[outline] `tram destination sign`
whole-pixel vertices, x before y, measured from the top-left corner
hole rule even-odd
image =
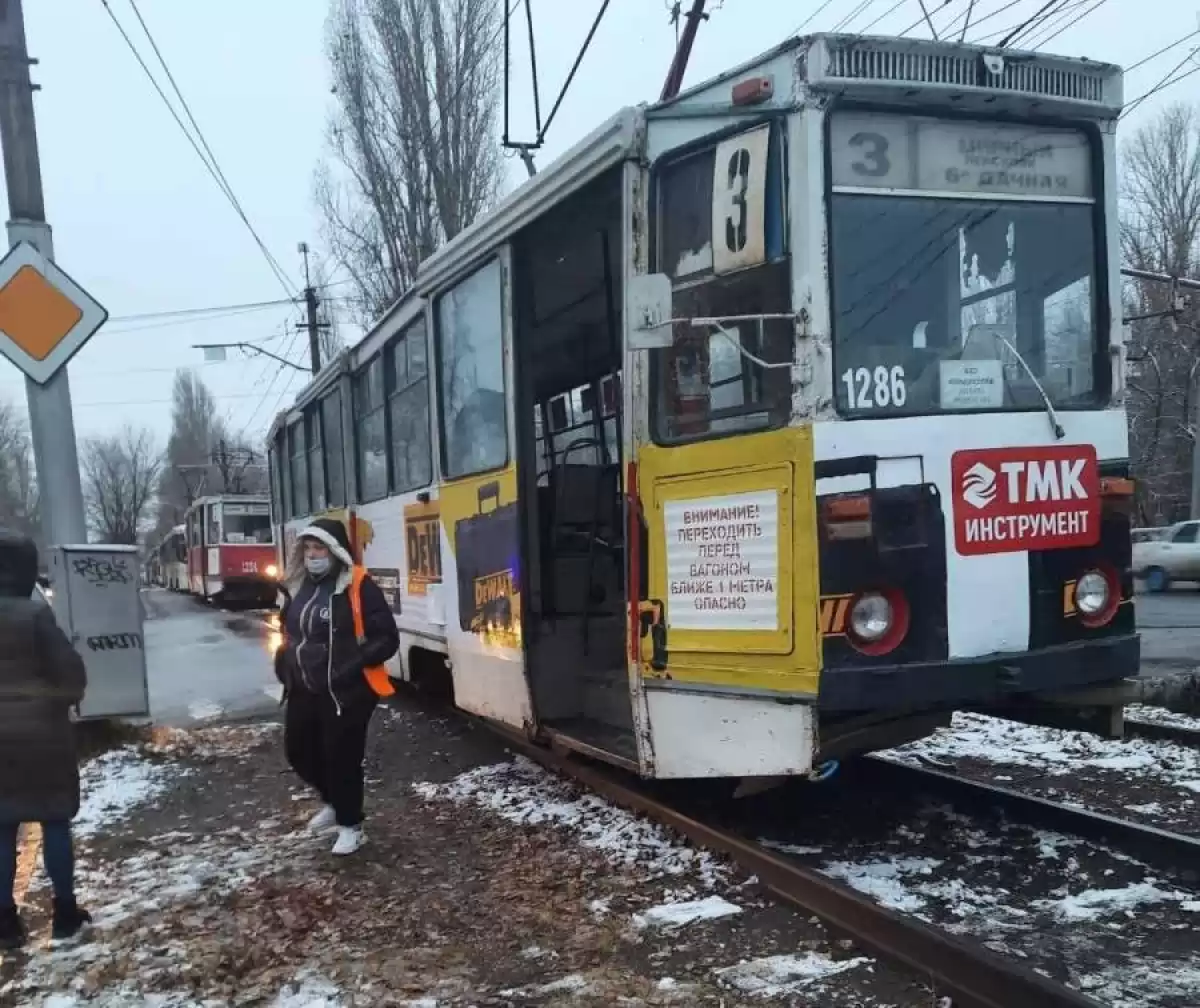
[[[1084,200],[1093,196],[1090,145],[1083,131],[994,122],[951,120],[874,113],[849,112],[833,114],[830,125],[830,155],[834,188],[880,189],[947,194],[983,194]]]
[[[951,470],[956,548],[961,556],[1092,546],[1099,542],[1100,526],[1099,470],[1095,448],[1090,445],[1055,445],[957,451],[951,458]]]
[[[108,317],[107,310],[29,242],[19,242],[0,262],[0,351],[30,379],[40,385],[49,382],[91,338]]]

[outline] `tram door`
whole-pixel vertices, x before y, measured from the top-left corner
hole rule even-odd
[[[627,611],[621,444],[622,361],[621,308],[623,173],[619,165],[540,218],[516,238],[513,249],[519,481],[522,508],[524,644],[538,723],[564,741],[636,762],[626,643]]]
[[[654,723],[654,698],[698,688],[710,696],[755,693],[815,694],[820,669],[816,625],[817,582],[811,427],[790,427],[794,328],[786,218],[786,120],[782,118],[750,127],[736,126],[656,159],[650,188],[653,244],[648,268],[669,280],[671,320],[652,349],[636,352],[632,361],[648,390],[648,437],[638,443],[635,462],[648,546],[640,565],[641,663]],[[727,320],[718,325],[691,322],[699,318]]]

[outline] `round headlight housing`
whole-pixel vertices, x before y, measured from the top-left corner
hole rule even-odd
[[[1076,586],[1076,605],[1081,614],[1091,617],[1103,612],[1108,605],[1111,597],[1111,588],[1107,579],[1100,571],[1092,570],[1086,572],[1077,579]]]
[[[879,592],[868,592],[860,595],[853,602],[849,615],[849,628],[854,637],[865,643],[876,643],[884,639],[893,626],[895,616],[892,604],[885,595]]]

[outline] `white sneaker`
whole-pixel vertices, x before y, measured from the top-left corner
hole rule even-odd
[[[323,832],[332,829],[336,824],[336,815],[334,809],[330,806],[326,805],[321,808],[311,819],[308,826],[309,831],[314,832]]]
[[[354,854],[364,843],[366,838],[361,828],[349,827],[338,827],[338,835],[332,850],[332,854],[340,856]]]

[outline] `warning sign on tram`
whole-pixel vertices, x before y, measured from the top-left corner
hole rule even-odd
[[[1015,447],[958,451],[951,458],[951,470],[956,548],[960,555],[973,555],[1092,546],[1100,539],[1099,472],[1095,448],[1090,445],[1059,445],[1042,447]]]
[[[26,241],[14,246],[0,263],[0,351],[32,380],[40,384],[48,382],[86,343],[107,319],[107,311],[65,273]]]

